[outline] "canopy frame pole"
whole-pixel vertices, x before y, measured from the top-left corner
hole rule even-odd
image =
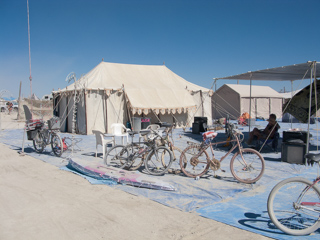
[[[315,103],[316,110],[315,115],[316,118],[317,116],[318,105],[317,100],[317,80],[315,74],[314,77],[314,87]],[[318,121],[316,121],[317,129],[318,129]],[[315,69],[314,73],[316,73],[316,63],[315,65]],[[317,143],[317,152],[319,149],[319,147]],[[318,131],[317,132],[317,140],[318,138]]]
[[[291,100],[293,97],[293,80],[291,80]],[[290,113],[289,119],[290,117],[291,126],[291,130],[293,128],[293,124],[292,126],[293,122],[293,117]]]
[[[309,105],[308,122],[308,130],[306,148],[306,152],[309,153],[309,147],[310,135],[309,137],[310,133],[309,134],[310,130],[310,124],[311,112],[312,96],[312,80],[314,76],[313,76],[315,73],[315,62],[312,63],[310,78],[310,82],[309,99]],[[307,159],[305,159],[305,164],[307,164]]]
[[[251,120],[252,116],[251,114],[252,108],[251,104],[252,92],[252,72],[250,75],[250,91],[249,106],[249,133],[252,131],[250,131],[251,129]]]
[[[215,79],[214,82],[215,87],[215,91],[213,96],[214,104],[215,104],[214,115],[215,119],[217,119],[217,105],[216,101],[217,97],[216,98],[217,83],[217,79]],[[217,122],[216,120],[215,122]],[[215,127],[217,127],[216,125]]]

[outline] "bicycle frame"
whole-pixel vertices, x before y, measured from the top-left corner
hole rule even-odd
[[[40,129],[40,132],[42,132],[44,136],[44,141],[45,145],[49,145],[52,141],[53,136],[55,133],[56,135],[58,131],[47,129],[44,128]]]
[[[238,134],[240,134],[241,133],[234,132],[233,135],[235,138],[234,140],[226,141],[216,142],[214,143],[210,142],[207,147],[203,147],[203,150],[205,150],[209,148],[209,146],[213,157],[214,157],[214,151],[213,146],[220,144],[226,143],[230,142],[228,143],[236,142],[236,144],[232,146],[230,150],[222,157],[221,156],[220,162],[222,162],[225,158],[229,156],[229,154],[233,152],[236,148],[239,148],[239,150],[242,160],[243,160],[245,164],[246,162],[242,154],[242,151],[241,151],[243,148],[239,139]],[[200,152],[199,157],[200,155],[203,152]]]
[[[132,147],[132,149],[130,155],[128,157],[129,162],[133,162],[132,161],[134,157],[140,157],[140,155],[143,161],[144,159],[144,158],[147,154],[149,152],[155,148],[156,147],[155,140],[156,139],[155,137],[152,141],[152,143],[145,144],[143,145],[147,147],[143,147],[142,152],[139,147],[139,151],[134,151],[133,148],[134,146],[138,146],[140,147],[141,142],[133,142],[133,136],[135,135],[132,135],[132,139],[131,143],[126,146],[126,148],[131,147]]]
[[[300,209],[300,208],[308,210],[312,212],[320,213],[320,208],[319,210],[313,209],[311,209],[305,206],[315,206],[320,207],[320,202],[301,202],[299,205],[297,202],[300,202],[301,199],[307,191],[320,181],[320,177],[317,177],[313,182],[313,184],[311,186],[307,187],[302,191],[297,200],[297,201],[293,203],[295,209]]]

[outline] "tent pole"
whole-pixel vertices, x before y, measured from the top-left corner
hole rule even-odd
[[[202,111],[201,116],[204,117],[204,112],[203,99],[202,90],[200,90],[200,94],[201,106],[201,113]]]

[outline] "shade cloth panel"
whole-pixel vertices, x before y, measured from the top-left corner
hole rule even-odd
[[[284,110],[292,115],[300,121],[304,123],[308,123],[309,111],[310,87],[310,84],[296,94],[291,100],[283,106]],[[317,96],[317,103],[315,100],[315,94],[314,87],[312,92],[311,111],[311,116],[315,114],[316,112],[320,107],[320,80],[316,81],[317,90],[316,88]]]

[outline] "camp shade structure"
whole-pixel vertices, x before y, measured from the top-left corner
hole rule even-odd
[[[171,123],[176,122],[178,126],[191,126],[194,116],[202,116],[212,120],[212,91],[189,82],[184,79],[173,72],[164,65],[141,65],[101,62],[88,73],[79,79],[79,87],[78,94],[82,96],[77,104],[77,132],[85,134],[91,134],[92,130],[98,130],[104,133],[110,132],[112,123],[120,123],[125,124],[134,117],[145,117],[151,119],[151,123],[162,122],[166,122]],[[53,92],[54,98],[54,102],[55,114],[62,118],[62,122],[61,131],[70,132],[72,123],[72,112],[74,88],[74,83],[61,90]]]
[[[320,62],[314,61],[307,61],[309,62],[280,67],[261,70],[255,71],[250,71],[246,73],[230,76],[219,78],[214,78],[215,81],[222,79],[227,80],[227,79],[234,80],[250,80],[250,97],[252,94],[252,80],[271,81],[292,81],[304,79],[310,79],[310,92],[308,96],[312,96],[312,90],[313,80],[316,84],[316,79],[320,77]],[[309,134],[311,111],[312,101],[312,97],[309,97],[308,123],[308,132]],[[309,135],[308,133],[307,146],[307,153],[309,149]],[[251,100],[250,102],[250,110],[249,115],[251,111]],[[250,126],[249,129],[250,132]]]

